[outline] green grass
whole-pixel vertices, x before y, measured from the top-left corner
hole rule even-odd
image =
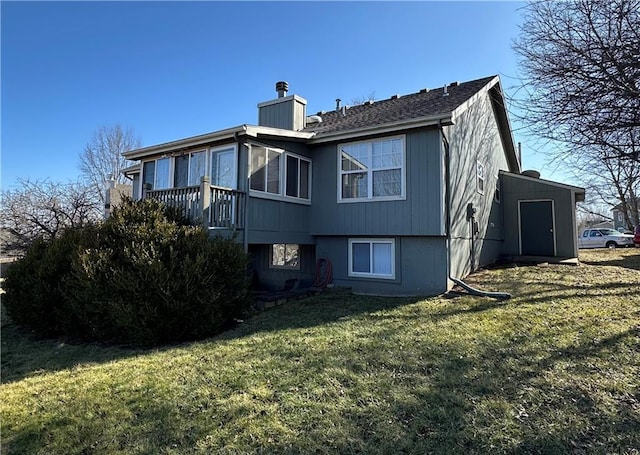
[[[474,297],[411,299],[372,298],[336,292],[289,304],[259,314],[233,330],[208,341],[146,351],[36,340],[20,332],[3,317],[1,409],[3,454],[358,453],[640,453],[640,249],[581,252],[582,266],[550,265],[510,267],[477,272],[467,282],[485,289],[511,292],[514,298],[504,302]]]

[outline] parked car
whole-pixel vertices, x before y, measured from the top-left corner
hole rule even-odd
[[[635,228],[633,240],[636,246],[640,247],[640,224],[638,224]]]
[[[627,247],[634,246],[634,235],[622,234],[616,230],[603,228],[596,229],[590,228],[592,229],[585,229],[578,239],[578,248],[608,248]]]

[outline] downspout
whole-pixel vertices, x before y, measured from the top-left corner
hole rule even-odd
[[[447,277],[457,285],[463,288],[471,295],[487,297],[492,297],[498,299],[508,299],[512,296],[508,293],[498,292],[489,292],[476,289],[469,286],[461,280],[451,277],[451,219],[450,196],[450,145],[443,128],[442,121],[439,119],[438,124],[441,136],[445,154],[445,224],[447,244]]]
[[[447,277],[449,277],[451,272],[451,219],[450,196],[450,149],[449,142],[445,134],[444,129],[442,124],[442,120],[438,120],[438,125],[442,140],[444,151],[445,181],[445,192],[444,196],[445,202],[445,231],[447,247]]]

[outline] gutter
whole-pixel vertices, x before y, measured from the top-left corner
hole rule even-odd
[[[226,139],[233,139],[237,134],[246,132],[248,128],[246,124],[231,128],[201,135],[178,140],[138,149],[123,153],[124,157],[129,160],[136,160],[151,155],[178,151],[182,149],[208,144],[214,141]]]
[[[282,137],[292,139],[307,140],[314,137],[316,133],[306,132],[301,132],[276,128],[243,124],[242,125],[218,131],[151,146],[137,149],[123,153],[123,155],[126,159],[134,161],[143,158],[147,156],[179,151],[209,144],[216,141],[221,141],[227,139],[237,141],[238,135],[244,135],[256,138],[259,136],[265,136]]]
[[[448,139],[445,134],[443,124],[440,120],[438,124],[444,150],[445,182],[445,192],[444,196],[445,202],[445,233],[447,244],[447,276],[450,277],[451,267],[451,218],[450,195],[450,147]]]

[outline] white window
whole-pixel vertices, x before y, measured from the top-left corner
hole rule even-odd
[[[181,188],[189,186],[196,186],[200,184],[201,179],[205,174],[205,169],[206,151],[202,151],[194,152],[176,156],[174,159],[174,173],[173,188]]]
[[[485,181],[484,166],[480,161],[477,161],[476,171],[477,181],[477,191],[482,194],[484,194]]]
[[[212,185],[228,188],[235,189],[237,180],[235,145],[234,146],[228,147],[213,149],[211,151],[211,173],[210,171]]]
[[[253,145],[250,152],[250,189],[253,191],[286,198],[309,200],[310,194],[311,161],[310,160],[283,150]]]
[[[309,199],[309,175],[310,163],[309,161],[293,155],[286,155],[286,187],[285,192],[286,196],[304,199]]]
[[[281,151],[257,146],[251,146],[251,163],[250,186],[251,190],[275,194],[280,194],[280,167]]]
[[[237,161],[236,144],[184,153],[171,157],[165,157],[143,163],[143,183],[151,185],[152,189],[181,188],[200,185],[202,177],[209,173],[212,185],[233,189],[237,188]]]
[[[153,190],[170,188],[170,176],[171,158],[167,157],[143,163],[143,184],[149,184]]]
[[[405,160],[404,137],[396,137],[372,141],[344,144],[339,145],[338,164],[340,170],[338,196],[338,202],[351,202],[377,200],[396,200],[405,198]]]
[[[348,257],[349,265],[349,276],[358,277],[393,279],[395,278],[395,239],[349,239],[349,253]]]
[[[299,246],[298,244],[273,244],[271,247],[271,258],[270,267],[275,268],[300,269]]]

